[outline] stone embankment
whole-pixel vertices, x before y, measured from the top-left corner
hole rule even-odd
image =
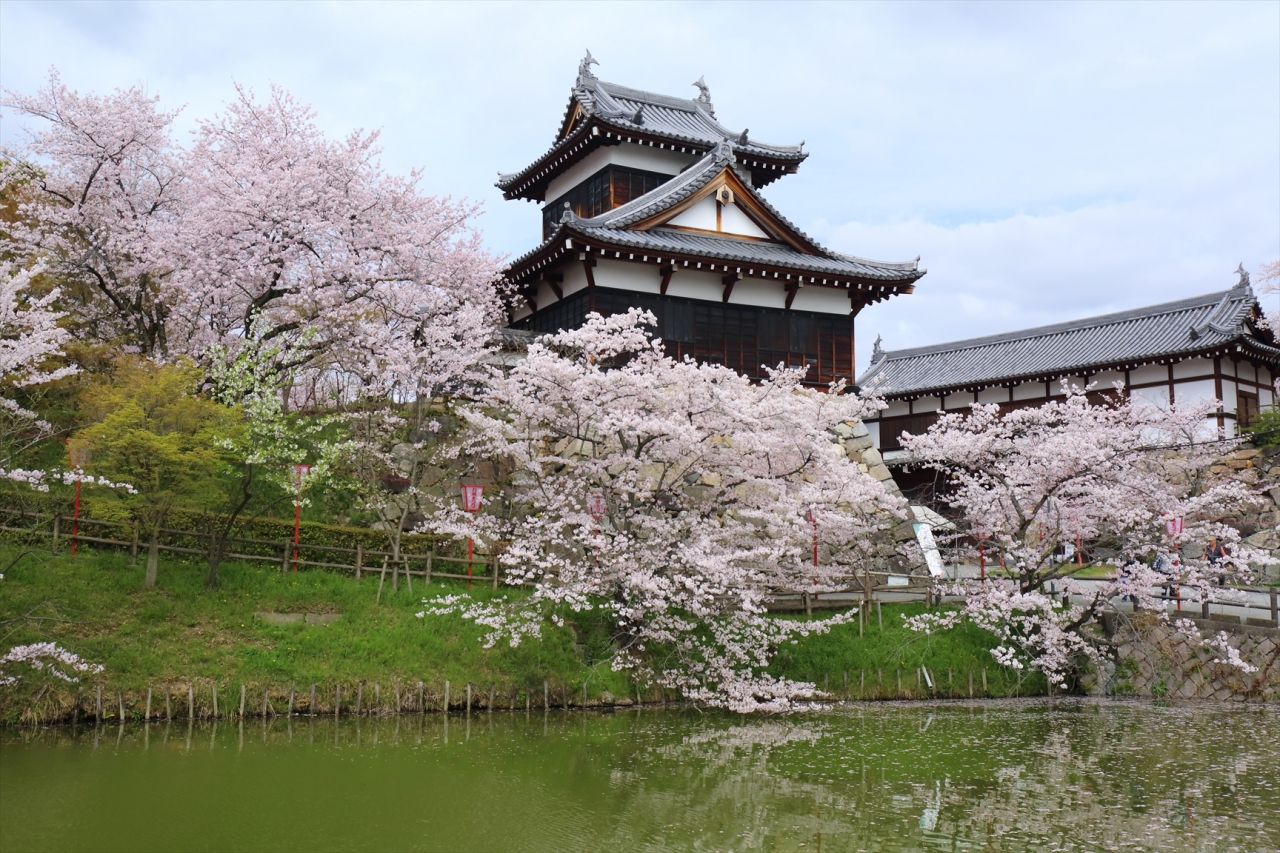
[[[1102,665],[1101,671],[1084,676],[1081,686],[1091,695],[1128,695],[1176,699],[1211,699],[1221,701],[1280,702],[1280,630],[1202,619],[1192,620],[1203,637],[1212,638],[1225,631],[1230,646],[1238,650],[1242,659],[1258,670],[1250,674],[1222,661],[1223,655],[1220,650],[1205,645],[1152,613],[1124,614],[1110,614],[1104,625],[1115,657]]]
[[[1221,464],[1212,468],[1212,473],[1222,476],[1230,476],[1252,486],[1264,489],[1265,502],[1260,510],[1242,519],[1232,520],[1241,533],[1244,542],[1249,545],[1270,551],[1273,557],[1280,559],[1280,447],[1261,448],[1245,445],[1223,459]],[[1268,567],[1259,573],[1263,578],[1280,578],[1280,564]]]

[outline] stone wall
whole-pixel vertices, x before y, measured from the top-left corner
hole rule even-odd
[[[1103,625],[1114,656],[1097,671],[1081,679],[1082,688],[1091,695],[1129,695],[1176,699],[1209,699],[1221,701],[1280,702],[1280,630],[1246,626],[1213,620],[1193,619],[1202,635],[1209,637],[1226,630],[1231,646],[1239,649],[1243,659],[1258,668],[1257,673],[1247,674],[1236,668],[1217,661],[1220,656],[1216,650],[1202,646],[1153,613],[1109,614]]]
[[[1261,510],[1235,522],[1246,544],[1271,551],[1273,557],[1280,559],[1280,447],[1260,448],[1246,445],[1223,459],[1222,463],[1212,469],[1214,474],[1231,476],[1253,486],[1265,489],[1266,502]],[[1259,570],[1259,581],[1280,579],[1280,565],[1273,565]]]

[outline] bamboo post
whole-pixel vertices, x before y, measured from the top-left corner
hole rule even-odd
[[[970,699],[972,699],[974,694],[973,674],[973,670],[969,668],[968,675],[968,694]]]
[[[172,720],[171,697],[172,692],[170,684],[166,684],[166,720]]]
[[[316,684],[312,683],[310,691],[310,700],[308,709],[308,713],[311,717],[316,715]]]
[[[282,547],[282,554],[281,573],[287,573],[289,566],[291,555],[291,541],[285,540]]]
[[[444,695],[443,710],[445,714],[448,714],[450,701],[450,683],[447,679],[445,682]]]
[[[149,685],[147,691],[147,696],[144,716],[144,720],[149,721],[151,717],[152,691],[151,685]]]
[[[498,560],[492,554],[489,559],[492,569],[492,585],[495,590],[498,588],[498,577],[499,567]]]
[[[122,689],[118,694],[119,708],[119,720],[123,723],[125,719],[125,701]]]
[[[549,711],[549,686],[548,682],[544,679],[544,711]]]
[[[429,549],[426,558],[426,571],[425,582],[428,586],[432,581],[433,560],[433,551]]]
[[[189,682],[188,689],[188,720],[194,719],[194,686],[192,682]]]
[[[269,704],[268,699],[268,690],[264,685],[262,696],[262,717],[266,718],[268,715]]]
[[[418,702],[417,706],[420,714],[425,712],[424,697],[424,684],[422,680],[419,680],[418,685]]]
[[[1206,619],[1210,619],[1210,603],[1207,598],[1202,601],[1201,610],[1201,618]]]
[[[335,720],[340,717],[341,695],[341,687],[339,683],[335,688],[335,708],[334,710]]]
[[[859,681],[860,699],[865,693],[865,678],[866,672],[863,668],[860,672],[860,683]]]
[[[357,694],[354,714],[357,716],[361,715],[362,711],[362,703],[363,681],[359,681],[357,687]]]
[[[881,631],[883,630],[883,623],[881,602],[877,600],[876,605],[878,624],[878,626]]]
[[[401,692],[399,683],[397,680],[395,687],[395,714],[399,715],[401,711]]]
[[[466,713],[469,717],[471,713],[472,695],[472,684],[468,681],[466,684]]]
[[[379,683],[375,683],[375,701],[374,706],[370,713],[375,715],[381,713],[380,691],[380,687]]]
[[[97,683],[96,688],[95,719],[101,721],[103,716],[102,693],[102,685]]]
[[[56,551],[58,539],[60,538],[60,521],[61,517],[59,513],[55,513],[53,520],[52,536],[54,548]]]
[[[412,578],[409,563],[407,557],[401,557],[404,561],[404,571],[406,578],[407,589],[410,595],[412,595]]]
[[[582,687],[582,701],[581,706],[585,707],[587,703],[587,684],[585,678]]]
[[[495,689],[495,684],[491,682],[491,685],[489,690],[487,712],[491,713],[494,705]]]
[[[293,685],[291,685],[286,716],[290,717],[293,715],[293,711],[295,696],[295,689]]]
[[[363,544],[358,542],[356,550],[355,573],[355,577],[358,581],[361,577],[361,575],[363,566],[364,556]]]
[[[902,690],[901,669],[900,668],[896,670],[897,680],[897,691],[900,697]]]
[[[987,669],[984,667],[982,671],[982,689],[985,694],[989,695],[987,675]]]
[[[1271,619],[1273,627],[1280,628],[1280,589],[1273,587],[1269,589],[1269,598]]]
[[[217,683],[215,679],[212,685],[213,715],[214,719],[219,718],[219,711],[217,689]]]
[[[245,715],[246,689],[246,684],[241,684],[239,714],[239,718],[243,719]]]

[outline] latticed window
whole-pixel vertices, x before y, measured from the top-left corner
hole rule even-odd
[[[547,239],[562,216],[567,202],[577,216],[587,218],[598,216],[658,188],[673,176],[616,166],[607,166],[553,201],[547,203],[543,209],[543,240]]]

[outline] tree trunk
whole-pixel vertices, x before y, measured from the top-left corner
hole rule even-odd
[[[156,586],[158,566],[158,557],[159,551],[158,547],[159,525],[152,526],[150,533],[144,585],[147,587],[152,587]]]

